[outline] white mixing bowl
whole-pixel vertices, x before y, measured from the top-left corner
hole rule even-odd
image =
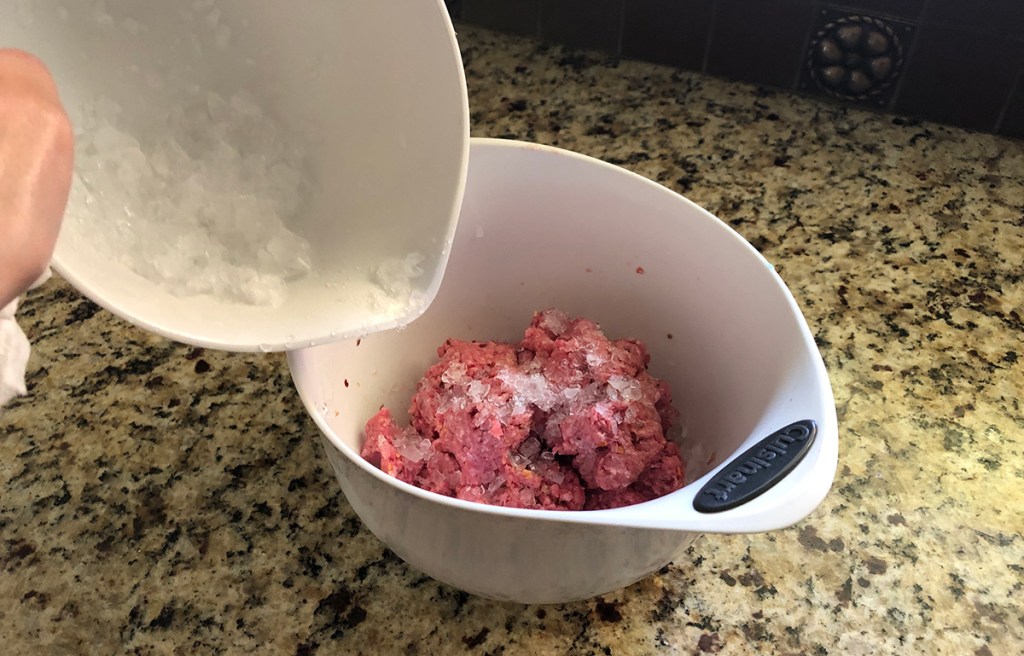
[[[250,96],[306,149],[310,192],[293,228],[313,245],[313,273],[288,284],[282,307],[246,305],[206,296],[177,297],[94,247],[95,238],[71,242],[66,228],[56,249],[54,266],[69,282],[97,303],[146,329],[183,342],[232,350],[279,350],[400,325],[419,315],[440,284],[464,187],[468,149],[468,104],[460,54],[443,0],[303,0],[300,4],[270,0],[88,0],[81,2],[0,0],[0,45],[32,51],[50,66],[74,124],[81,127],[84,106],[110,100],[122,108],[121,129],[149,137],[167,130],[160,117],[171,107],[206,98],[209,91],[228,99],[242,91]],[[423,275],[413,281],[412,301],[383,310],[370,271],[385,258],[404,258],[413,252],[422,256]],[[84,200],[72,196],[67,221],[74,221]],[[231,145],[245,154],[246,142]]]
[[[756,532],[782,528],[803,518],[819,504],[831,486],[837,464],[837,422],[829,380],[812,336],[790,292],[775,271],[745,240],[715,217],[679,195],[623,169],[567,151],[516,142],[473,139],[467,188],[451,257],[439,294],[426,313],[406,328],[288,353],[293,379],[305,405],[326,438],[325,449],[348,500],[370,530],[411,565],[444,582],[481,596],[525,602],[557,602],[589,597],[620,588],[673,561],[698,533]],[[658,500],[614,510],[567,512],[499,508],[453,499],[421,490],[386,475],[359,457],[365,422],[385,403],[401,421],[417,382],[446,338],[518,340],[535,310],[553,307],[598,321],[610,337],[638,337],[650,347],[652,375],[668,380],[688,431],[691,484]],[[763,494],[729,510],[698,513],[693,504],[703,484],[722,468],[737,481],[733,456],[794,421],[806,419],[817,423],[817,437],[794,469]]]

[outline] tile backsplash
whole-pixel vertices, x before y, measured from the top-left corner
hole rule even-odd
[[[831,100],[1024,139],[1024,0],[847,0],[836,2],[817,0],[448,0],[449,9],[456,20],[578,47],[599,49],[613,56],[644,60],[737,80],[786,89]]]

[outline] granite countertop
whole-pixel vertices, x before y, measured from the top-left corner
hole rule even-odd
[[[56,279],[26,297],[20,319],[35,346],[28,375],[31,394],[0,412],[0,636],[5,654],[297,654],[881,654],[1019,654],[1024,643],[1024,339],[1024,142],[893,118],[640,63],[623,62],[461,26],[475,134],[556,144],[620,164],[678,190],[730,223],[779,267],[815,332],[835,389],[841,429],[840,464],[833,490],[817,511],[795,527],[767,534],[703,537],[676,563],[625,590],[586,602],[537,608],[470,597],[411,570],[365,530],[340,493],[279,355],[241,355],[199,350],[162,340],[118,320]]]

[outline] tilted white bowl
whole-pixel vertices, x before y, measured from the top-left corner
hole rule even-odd
[[[208,296],[176,296],[97,248],[100,230],[79,241],[65,228],[55,251],[54,266],[65,279],[98,304],[147,330],[187,343],[235,351],[276,351],[404,324],[420,314],[440,284],[464,189],[469,136],[468,103],[461,57],[444,0],[303,0],[302,5],[274,0],[206,0],[182,2],[159,0],[114,0],[58,3],[0,0],[0,46],[23,48],[41,57],[51,69],[74,124],[80,126],[85,105],[103,100],[122,107],[120,131],[155,138],[169,129],[161,117],[171,107],[204,100],[209,91],[228,99],[240,91],[248,94],[306,151],[310,189],[303,212],[290,227],[312,244],[313,274],[289,282],[283,307],[253,306]],[[421,254],[424,274],[413,281],[414,300],[381,311],[370,269],[385,257],[403,258],[411,253]],[[65,226],[85,210],[83,199],[72,195]],[[232,143],[243,154],[251,144]]]

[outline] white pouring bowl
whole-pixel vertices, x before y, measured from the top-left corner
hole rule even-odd
[[[28,50],[42,58],[54,75],[74,125],[81,127],[86,105],[110,100],[122,108],[120,128],[142,139],[167,133],[159,118],[167,109],[215,93],[227,99],[240,92],[247,94],[305,149],[310,194],[291,228],[311,243],[313,273],[287,283],[283,306],[250,305],[208,295],[176,296],[97,247],[98,235],[72,240],[68,226],[84,209],[84,200],[73,193],[53,264],[64,278],[99,305],[147,330],[187,343],[235,351],[277,351],[403,325],[420,314],[437,291],[448,255],[464,187],[469,135],[468,102],[460,53],[443,0],[304,0],[300,5],[274,0],[91,0],[84,2],[0,0],[0,45]],[[413,253],[422,256],[422,275],[412,281],[412,294],[383,308],[372,275],[372,267],[389,258],[401,259]],[[247,143],[234,143],[230,145],[244,155]]]
[[[426,313],[406,328],[288,353],[292,376],[303,402],[323,434],[326,453],[349,502],[371,531],[408,563],[435,578],[472,593],[497,599],[544,603],[587,598],[626,586],[674,560],[698,534],[758,532],[782,528],[801,520],[819,504],[831,486],[837,465],[838,427],[829,380],[811,334],[790,292],[770,264],[734,231],[706,211],[666,188],[615,166],[563,150],[517,142],[472,139],[468,183],[452,253],[440,291]],[[385,403],[402,423],[416,383],[446,338],[517,341],[535,310],[554,307],[598,321],[609,337],[636,337],[650,347],[652,375],[668,380],[688,431],[689,486],[654,501],[612,510],[567,512],[499,508],[449,498],[415,488],[385,474],[359,457],[365,422]],[[817,438],[793,470],[760,496],[723,512],[699,513],[692,505],[703,484],[739,453],[792,422],[808,418],[817,424]]]

